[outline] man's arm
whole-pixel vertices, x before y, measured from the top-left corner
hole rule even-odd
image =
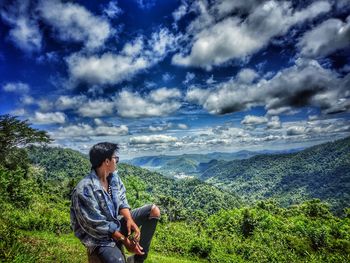
[[[140,231],[138,227],[134,221],[132,217],[129,209],[127,208],[122,208],[124,209],[120,209],[119,212],[124,218],[126,222],[127,225],[128,237],[133,231],[135,234],[134,238],[138,241],[140,238]]]
[[[72,203],[76,219],[82,229],[90,235],[98,239],[110,238],[114,232],[119,231],[121,225],[116,222],[111,222],[107,220],[106,216],[101,213],[99,205],[92,192],[92,189],[88,187],[83,187],[85,188],[74,190],[72,197]]]
[[[131,240],[123,235],[121,232],[117,231],[115,231],[112,236],[112,237],[118,241],[121,241],[128,251],[139,255],[143,255],[144,254],[143,249],[137,241]]]
[[[134,239],[135,237],[135,240],[131,240],[127,237],[123,236],[122,232],[117,231],[113,234],[113,238],[117,240],[122,242],[129,252],[133,252],[137,254],[142,255],[145,253],[141,251],[144,249],[139,245],[140,231],[138,227],[132,218],[129,208],[123,208],[119,210],[119,212],[124,218],[126,222],[127,226],[128,236],[131,234],[132,230],[133,230],[135,234]]]

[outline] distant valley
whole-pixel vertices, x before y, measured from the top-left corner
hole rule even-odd
[[[286,206],[299,203],[312,198],[317,198],[327,202],[332,206],[334,210],[340,211],[350,203],[350,137],[347,138],[314,146],[306,149],[287,152],[255,152],[245,151],[234,153],[186,154],[178,156],[152,156],[136,158],[129,162],[134,165],[157,171],[168,177],[180,178],[195,177],[202,181],[209,183],[241,197],[244,202],[250,203],[271,198]]]
[[[191,178],[200,178],[203,172],[210,168],[219,164],[228,161],[247,159],[257,155],[263,155],[289,153],[301,151],[303,149],[291,149],[293,150],[275,151],[270,150],[256,151],[249,151],[245,150],[231,153],[223,152],[216,152],[204,154],[193,154],[171,155],[166,155],[144,156],[124,161],[126,163],[137,166],[154,171],[156,171],[166,176],[178,179]]]

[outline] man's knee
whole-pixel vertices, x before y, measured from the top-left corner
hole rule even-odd
[[[160,210],[157,206],[153,204],[151,210],[150,214],[150,218],[158,218],[159,220],[160,216]]]

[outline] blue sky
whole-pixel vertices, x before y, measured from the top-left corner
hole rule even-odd
[[[175,1],[146,0],[110,1],[63,1],[59,0],[25,1],[0,1],[0,114],[11,114],[30,121],[35,128],[47,130],[54,140],[54,144],[86,152],[97,141],[111,141],[120,143],[122,156],[126,158],[145,155],[195,153],[226,151],[299,148],[348,136],[350,132],[350,7],[348,0],[270,1],[251,0]]]

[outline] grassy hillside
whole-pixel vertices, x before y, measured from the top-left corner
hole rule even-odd
[[[296,203],[313,198],[318,198],[329,202],[337,209],[341,209],[350,202],[350,137],[344,139],[315,146],[296,153],[271,155],[259,155],[246,160],[223,162],[215,164],[210,167],[202,174],[201,179],[220,187],[231,191],[241,197],[246,201],[252,202],[268,198],[275,198],[285,205]]]
[[[162,206],[162,217],[152,244],[151,256],[145,263],[166,262],[215,262],[219,263],[248,262],[349,262],[350,248],[350,211],[346,210],[346,217],[340,218],[333,215],[325,204],[316,200],[306,202],[300,205],[287,208],[282,208],[273,200],[256,203],[248,207],[228,208],[231,196],[214,187],[195,180],[174,180],[146,170],[122,163],[119,169],[128,190],[128,198],[135,207],[156,199]],[[41,154],[40,148],[32,149],[31,156],[36,164],[28,166],[28,171],[21,168],[13,170],[0,166],[0,191],[2,198],[0,202],[0,257],[2,262],[86,262],[86,251],[71,232],[69,218],[69,192],[72,186],[71,182],[80,178],[73,178],[68,174],[75,174],[79,177],[83,175],[70,171],[73,162],[81,160],[83,164],[75,170],[83,172],[90,167],[82,160],[87,157],[74,151],[54,148],[43,148],[46,154]],[[36,153],[40,153],[41,158],[34,158]],[[232,206],[238,200],[232,198]],[[51,165],[51,163],[59,163],[62,165]]]

